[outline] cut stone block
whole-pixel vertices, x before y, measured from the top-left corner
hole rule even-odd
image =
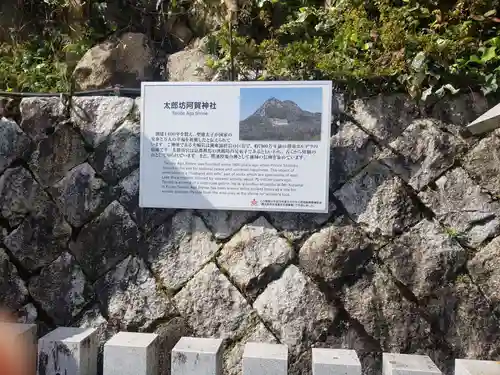
[[[213,262],[208,264],[189,281],[173,299],[181,316],[185,317],[188,325],[193,328],[193,335],[198,337],[215,338],[226,340],[234,340],[248,333],[258,321],[257,315],[248,302],[238,290],[221,272]]]
[[[37,371],[38,375],[60,375],[64,374],[79,375],[95,375],[97,371],[98,337],[96,329],[90,328],[59,327],[41,338],[38,343],[38,362]]]
[[[222,375],[222,348],[223,340],[219,339],[182,337],[172,350],[171,375]]]
[[[242,363],[243,375],[286,375],[288,368],[288,348],[286,345],[278,344],[260,343],[250,342],[245,345]]]
[[[496,375],[500,374],[500,362],[496,361],[477,360],[465,359],[455,359],[455,375]]]
[[[329,326],[334,322],[338,314],[337,308],[329,304],[325,296],[311,278],[303,274],[296,265],[290,265],[283,273],[280,279],[270,283],[254,302],[253,307],[260,317],[277,335],[282,343],[288,346],[291,356],[297,356],[306,351],[311,345],[320,340],[321,333],[327,331]]]
[[[159,359],[158,347],[159,339],[157,334],[147,333],[119,332],[104,344],[103,367],[103,375],[157,375]]]
[[[361,364],[355,350],[339,349],[312,348],[312,375],[334,375],[338,374],[349,375],[361,375]]]
[[[377,161],[373,161],[334,193],[335,197],[340,200],[350,217],[363,227],[368,232],[377,236],[382,235],[389,238],[402,234],[410,227],[417,223],[422,218],[422,214],[416,204],[411,192],[404,181],[399,177],[395,175],[384,165]]]
[[[13,333],[19,341],[26,353],[29,362],[27,365],[28,375],[34,375],[36,368],[37,340],[37,324],[20,324],[12,323],[0,322],[0,332],[4,332],[6,329]]]
[[[397,354],[393,353],[383,353],[383,366],[382,375],[442,375],[441,371],[436,366],[429,356],[425,355]]]

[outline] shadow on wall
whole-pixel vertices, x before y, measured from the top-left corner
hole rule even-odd
[[[36,322],[46,328],[38,330],[40,336],[57,326],[80,325],[98,327],[101,344],[114,332],[121,330],[159,331],[164,348],[174,345],[171,338],[190,333],[190,328],[182,322],[167,296],[156,290],[155,281],[146,262],[140,258],[147,255],[146,237],[153,229],[166,222],[175,214],[176,210],[146,209],[138,208],[139,144],[140,131],[137,101],[125,98],[100,97],[96,98],[74,98],[71,117],[65,119],[64,108],[58,98],[33,98],[22,100],[19,127],[15,123],[3,124],[0,133],[7,132],[7,144],[0,142],[0,155],[9,152],[6,164],[0,163],[0,250],[6,253],[7,273],[0,275],[1,285],[14,285],[0,299],[6,307],[17,312],[23,322]],[[169,373],[168,360],[162,357],[164,375]],[[36,313],[26,316],[24,312],[31,305]],[[102,345],[98,365],[102,370]]]

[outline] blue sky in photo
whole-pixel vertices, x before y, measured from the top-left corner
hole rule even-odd
[[[293,101],[304,110],[312,112],[322,112],[322,88],[318,87],[285,87],[265,88],[240,88],[240,120],[245,119],[252,114],[267,100],[273,97],[282,101],[289,100]]]

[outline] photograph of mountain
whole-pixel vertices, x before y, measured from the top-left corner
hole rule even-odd
[[[239,140],[244,141],[317,141],[321,141],[322,99],[322,89],[306,87],[284,87],[282,88],[241,88],[240,93],[240,109]]]

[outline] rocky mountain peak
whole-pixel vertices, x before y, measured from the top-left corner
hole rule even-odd
[[[275,118],[292,120],[305,113],[294,101],[288,100],[282,101],[274,97],[272,97],[265,101],[254,114],[254,116],[257,116],[269,118]]]

